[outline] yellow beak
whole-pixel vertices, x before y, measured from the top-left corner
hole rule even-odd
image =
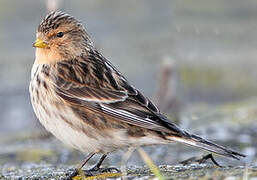
[[[39,48],[43,48],[47,47],[47,45],[44,41],[39,38],[38,37],[33,45],[33,47]]]

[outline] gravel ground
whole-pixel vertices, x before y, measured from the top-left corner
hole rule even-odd
[[[187,166],[182,166],[179,162],[188,158],[195,156],[201,157],[204,153],[198,149],[189,147],[179,144],[155,146],[144,147],[145,151],[153,160],[156,165],[160,167],[161,173],[166,177],[177,179],[178,177],[184,179],[201,178],[206,179],[210,178],[217,179],[224,179],[232,177],[235,179],[239,179],[245,176],[252,178],[256,176],[257,167],[256,152],[257,141],[256,140],[256,126],[253,122],[255,121],[257,109],[256,101],[252,100],[235,104],[228,104],[220,106],[209,106],[201,104],[181,113],[181,126],[214,141],[218,143],[237,150],[247,155],[247,157],[239,161],[229,159],[218,156],[213,156],[220,164],[225,166],[225,168],[219,168],[212,165],[211,162],[202,165],[194,164]],[[43,132],[33,132],[35,133],[27,132],[16,134],[2,134],[0,140],[0,173],[3,179],[58,179],[63,176],[78,164],[85,156],[77,151],[66,147],[52,136]],[[135,151],[131,156],[127,164],[127,171],[131,179],[136,178],[148,179],[152,174],[145,166],[145,164],[138,152]],[[121,150],[110,154],[104,163],[103,167],[115,167],[120,168],[122,158],[126,150]],[[99,154],[89,162],[85,168],[91,168],[99,158]]]

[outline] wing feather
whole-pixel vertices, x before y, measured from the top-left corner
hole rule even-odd
[[[65,89],[58,87],[56,87],[58,92],[66,96],[73,97],[74,97],[82,101],[96,102],[101,103],[112,103],[116,102],[123,101],[128,97],[127,93],[124,91],[114,91],[106,89],[98,89],[91,87],[70,87],[69,89]]]
[[[117,109],[109,106],[110,104],[105,103],[101,103],[90,101],[81,100],[77,98],[69,96],[68,96],[64,93],[57,92],[59,95],[61,97],[66,101],[70,103],[74,106],[78,106],[89,109],[104,116],[112,117],[111,118],[111,119],[120,121],[124,123],[126,123],[140,127],[152,130],[165,132],[170,133],[171,130],[161,125],[156,121],[149,116],[150,117],[145,116],[141,116],[134,114],[131,112],[121,109]]]
[[[105,65],[105,63],[99,63],[98,66],[103,74],[108,74],[107,78],[102,80],[93,75],[95,73],[90,73],[90,69],[84,69],[90,66],[90,61],[85,61],[89,64],[85,65],[82,61],[61,62],[57,65],[56,72],[63,72],[55,74],[53,81],[58,95],[65,101],[72,104],[72,106],[78,106],[90,109],[105,116],[108,116],[117,121],[119,121],[140,127],[152,130],[170,133],[174,131],[173,133],[178,135],[183,134],[176,125],[172,124],[169,120],[159,113],[159,111],[153,103],[141,93],[130,85],[124,77],[117,71],[111,68],[111,64]],[[76,73],[69,73],[75,71],[73,70],[76,69]]]

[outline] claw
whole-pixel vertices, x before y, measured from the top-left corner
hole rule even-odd
[[[73,180],[71,179],[79,174],[78,171],[78,170],[76,167],[73,172],[67,176],[65,180]]]
[[[208,155],[201,157],[203,158],[198,159],[195,157],[190,158],[186,160],[179,162],[179,163],[183,165],[187,165],[194,162],[199,162],[197,163],[202,164],[205,163],[208,159],[212,159],[211,160],[215,165],[219,167],[224,167],[222,166],[214,159],[212,154],[208,154]]]
[[[94,167],[88,170],[84,170],[84,172],[86,175],[91,174],[95,174],[93,175],[104,173],[120,173],[120,169],[119,171],[118,169],[113,167],[107,168],[100,168]]]
[[[183,161],[178,162],[184,166],[197,161],[196,157],[192,157],[192,158],[187,159]]]
[[[224,167],[219,164],[218,163],[214,158],[212,154],[209,154],[197,160],[198,163],[199,161],[199,164],[205,163],[208,159],[212,159],[211,160],[215,165],[219,167]]]

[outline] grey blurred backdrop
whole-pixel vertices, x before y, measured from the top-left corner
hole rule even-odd
[[[82,21],[98,49],[122,71],[129,80],[133,84],[143,91],[148,96],[153,97],[157,88],[161,62],[168,57],[176,66],[177,96],[188,108],[201,103],[209,104],[220,104],[244,100],[248,100],[257,95],[257,59],[257,1],[251,0],[217,0],[213,1],[203,0],[164,0],[160,1],[152,0],[132,0],[128,1],[112,0],[72,0],[62,0],[59,8]],[[34,50],[31,45],[35,39],[35,32],[38,25],[47,12],[45,0],[0,0],[0,127],[0,132],[12,132],[32,130],[37,126],[29,99],[28,88],[30,77],[30,70],[34,60]]]

